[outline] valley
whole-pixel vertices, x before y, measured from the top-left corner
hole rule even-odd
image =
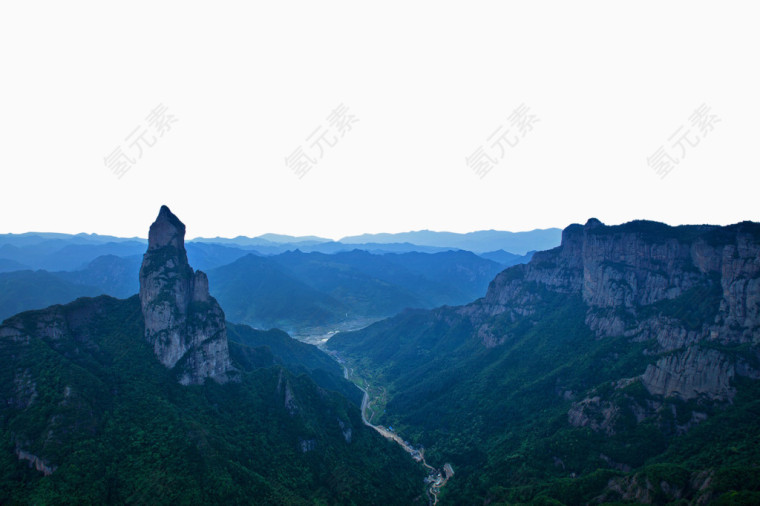
[[[506,269],[495,278],[485,296],[464,306],[406,311],[358,331],[334,334],[325,345],[386,395],[382,425],[390,425],[415,445],[424,445],[428,458],[453,463],[458,477],[447,486],[443,498],[451,504],[557,502],[573,504],[635,500],[645,503],[665,503],[681,499],[701,505],[733,490],[725,477],[734,473],[753,477],[739,495],[750,501],[757,496],[758,426],[760,358],[757,347],[760,323],[760,230],[754,222],[726,227],[671,227],[651,222],[635,222],[611,228],[593,220],[565,228],[561,247],[535,254],[530,263]],[[704,476],[715,476],[717,481],[703,486]],[[724,452],[730,445],[737,453]]]
[[[0,433],[6,445],[0,456],[0,502],[136,502],[155,496],[160,503],[192,502],[237,503],[255,496],[279,504],[595,504],[600,503],[753,504],[760,494],[760,225],[748,221],[724,227],[706,225],[673,227],[645,220],[610,227],[594,219],[564,229],[560,246],[522,256],[512,267],[464,251],[391,253],[290,251],[267,257],[203,244],[204,262],[228,262],[204,272],[190,267],[184,224],[164,206],[152,226],[143,258],[98,257],[81,270],[56,272],[16,270],[0,274],[9,313],[32,304],[65,302],[8,317],[0,326],[0,349],[11,364],[0,372]],[[512,262],[516,255],[492,252],[488,257]],[[108,288],[127,296],[122,299],[97,294]]]
[[[390,427],[386,427],[372,423],[375,413],[373,412],[367,417],[373,403],[377,402],[377,399],[370,400],[369,391],[373,388],[368,383],[356,375],[353,368],[346,365],[344,360],[336,353],[327,353],[332,357],[343,367],[345,379],[353,382],[363,393],[361,408],[361,415],[363,423],[376,431],[386,439],[393,441],[401,447],[416,461],[429,471],[429,475],[425,479],[428,494],[432,500],[432,504],[437,504],[442,489],[454,474],[451,464],[447,463],[440,470],[426,462],[424,448],[420,446],[414,447]],[[385,397],[385,390],[381,388],[382,392],[381,396]]]
[[[340,332],[347,332],[360,330],[375,322],[355,320],[345,327],[332,330],[320,329],[312,333],[294,334],[292,337],[302,342],[314,345],[323,351],[342,367],[344,378],[354,384],[362,393],[362,397],[360,409],[362,422],[389,441],[393,441],[407,452],[411,458],[427,470],[429,474],[425,479],[426,488],[432,504],[438,504],[440,492],[455,473],[450,463],[445,463],[439,469],[426,462],[424,448],[420,446],[414,446],[391,428],[373,423],[373,419],[384,411],[383,407],[387,401],[387,393],[383,387],[375,387],[359,376],[353,367],[350,367],[340,355],[325,348],[325,343]]]

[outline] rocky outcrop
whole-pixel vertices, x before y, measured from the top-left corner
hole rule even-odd
[[[14,378],[14,396],[6,400],[6,404],[16,409],[25,409],[32,405],[38,396],[36,384],[28,369],[17,373]]]
[[[348,426],[348,422],[345,422],[339,418],[337,418],[337,421],[342,434],[347,444],[350,444],[352,440],[352,427]]]
[[[588,427],[595,431],[601,431],[609,435],[615,434],[614,426],[619,408],[609,401],[602,401],[599,396],[583,399],[583,400],[573,404],[568,413],[568,420],[571,425],[578,427]]]
[[[170,368],[178,367],[179,381],[184,384],[200,384],[208,377],[221,382],[227,381],[231,366],[229,355],[224,313],[215,299],[209,295],[208,280],[204,272],[193,270],[189,265],[184,244],[185,226],[166,206],[162,207],[156,220],[150,227],[148,249],[144,256],[140,272],[140,287],[139,296],[145,324],[145,336],[161,363]]]
[[[717,282],[723,299],[720,306],[722,323],[752,330],[760,326],[760,223],[745,222],[726,227],[706,226],[690,226],[672,227],[659,223],[642,221],[609,227],[592,218],[585,226],[571,225],[564,230],[561,247],[536,253],[530,263],[506,269],[495,278],[482,302],[482,310],[494,315],[506,311],[529,312],[532,292],[525,289],[526,283],[534,283],[554,292],[581,294],[585,302],[594,310],[614,308],[632,309],[678,298],[693,289],[708,289]]]
[[[276,388],[278,395],[282,396],[283,407],[286,409],[291,416],[299,413],[300,409],[289,379],[285,378],[283,370],[281,368],[278,378],[278,383]]]
[[[735,367],[731,360],[723,354],[713,349],[702,350],[697,347],[692,347],[682,352],[666,356],[660,359],[654,364],[649,365],[641,378],[644,386],[650,394],[666,397],[676,396],[684,400],[696,399],[703,397],[712,400],[729,400],[734,397],[735,391],[730,385],[735,375]]]
[[[51,465],[39,457],[27,451],[17,447],[15,452],[19,460],[29,461],[29,466],[40,472],[45,476],[51,476],[56,470],[58,466]]]
[[[713,471],[706,471],[690,472],[680,468],[671,468],[667,478],[675,479],[672,483],[657,475],[658,468],[654,467],[654,472],[640,472],[610,479],[602,494],[590,502],[595,504],[606,503],[663,504],[678,503],[700,505],[710,504],[716,494],[712,488]],[[662,465],[659,469],[667,469]]]
[[[633,341],[654,343],[645,353],[659,356],[670,352],[651,365],[641,377],[651,394],[691,399],[697,396],[727,400],[733,395],[729,386],[736,364],[718,352],[695,347],[699,342],[716,342],[724,344],[758,343],[760,339],[760,224],[747,222],[725,227],[703,225],[672,227],[659,223],[642,221],[609,227],[592,218],[584,225],[571,225],[563,231],[561,247],[534,254],[530,263],[506,269],[493,280],[484,299],[456,310],[472,322],[479,340],[487,347],[498,346],[510,337],[493,330],[493,315],[511,321],[534,314],[544,292],[579,295],[587,306],[586,323],[597,337],[626,336]],[[752,369],[745,376],[758,373]]]
[[[707,225],[671,227],[660,223],[640,221],[609,227],[593,218],[584,225],[571,225],[564,230],[560,247],[535,254],[529,263],[504,270],[493,280],[483,300],[453,310],[472,324],[474,338],[489,349],[510,341],[510,323],[540,320],[546,301],[567,301],[569,296],[586,308],[585,323],[597,339],[626,337],[630,343],[644,343],[643,355],[652,359],[631,377],[618,379],[612,392],[601,396],[592,391],[568,410],[568,423],[610,435],[616,434],[619,417],[634,417],[636,423],[656,419],[668,433],[682,433],[708,417],[703,411],[676,413],[676,402],[696,401],[697,405],[730,403],[736,396],[735,377],[760,378],[760,243],[760,223],[745,222],[725,227]],[[640,383],[647,398],[629,393],[626,387]],[[741,352],[726,352],[741,346]]]
[[[314,439],[309,439],[299,438],[299,448],[302,453],[306,453],[315,450],[317,446],[317,441]]]

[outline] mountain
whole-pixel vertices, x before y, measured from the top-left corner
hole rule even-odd
[[[140,269],[140,294],[121,301],[104,295],[19,314],[0,324],[0,353],[4,358],[0,383],[0,504],[150,503],[155,504],[408,504],[423,501],[423,470],[399,448],[363,424],[357,405],[319,383],[341,383],[340,370],[313,346],[288,341],[287,335],[231,325],[229,341],[223,310],[209,294],[206,275],[189,267],[184,246],[184,225],[164,206],[150,229],[149,244]]]
[[[357,249],[369,252],[374,254],[397,253],[415,252],[428,253],[435,253],[448,251],[452,249],[447,247],[423,246],[408,243],[353,243],[349,244],[340,242],[327,242],[315,244],[292,243],[286,248],[282,248],[280,252],[287,251],[293,251],[297,249],[303,252],[313,252],[329,254],[344,252],[349,252]]]
[[[395,282],[418,294],[423,301],[422,307],[431,307],[441,305],[454,305],[466,303],[484,294],[492,277],[502,270],[503,266],[467,251],[450,251],[428,254],[413,252],[385,255],[387,259],[416,276],[428,281],[428,283],[419,280],[395,279]],[[380,271],[376,275],[383,275]]]
[[[203,238],[198,238],[188,242],[188,251],[191,245],[205,245],[244,250],[245,254],[252,253],[269,256],[291,251],[316,252],[330,254],[351,251],[355,249],[361,249],[375,254],[413,252],[411,251],[431,253],[447,251],[453,248],[447,247],[423,246],[407,243],[346,243],[330,241],[308,240],[301,241],[296,238],[290,241],[287,236],[282,236],[284,242],[274,242],[260,237],[256,238],[239,237],[234,239],[218,238],[209,239]],[[279,237],[271,233],[272,239]]]
[[[269,233],[258,236],[257,238],[276,243],[305,243],[312,242],[316,243],[331,242],[331,240],[315,236],[294,236],[278,234]]]
[[[315,384],[307,375],[295,375],[283,367],[255,367],[243,361],[235,364],[240,372],[240,380],[221,385],[213,381],[187,388],[176,381],[176,374],[158,361],[142,330],[140,301],[137,296],[122,301],[103,296],[16,316],[0,327],[0,351],[7,360],[0,370],[0,421],[0,502],[30,504],[133,503],[171,504],[182,503],[226,504],[235,503],[297,504],[410,504],[422,493],[421,469],[403,452],[363,425],[357,408],[342,397]],[[248,348],[231,343],[244,357],[255,353]]]
[[[290,252],[264,257],[239,249],[214,244],[190,243],[185,246],[188,263],[210,266],[212,294],[220,300],[230,320],[263,328],[275,327],[293,330],[323,326],[333,326],[342,322],[390,316],[407,307],[433,307],[443,304],[462,304],[484,294],[489,282],[503,266],[465,251],[449,251],[432,254],[412,252],[397,254],[372,254],[358,250],[333,254]],[[16,274],[0,278],[14,280],[5,284],[6,292],[0,299],[0,316],[9,316],[23,310],[43,308],[50,304],[70,302],[78,297],[105,294],[117,297],[127,297],[138,292],[139,256],[121,257],[105,255],[95,259],[81,270],[52,272],[57,279],[48,287],[43,285],[43,274]],[[51,298],[48,293],[58,294]]]
[[[249,255],[230,264],[208,271],[214,294],[225,308],[230,320],[263,328],[276,327],[297,331],[315,327],[335,326],[345,322],[389,316],[409,307],[433,307],[437,305],[462,303],[482,295],[495,274],[501,270],[500,265],[466,251],[451,251],[433,254],[413,253],[377,255],[363,251],[356,250],[334,254],[289,252],[269,257]]]
[[[216,300],[210,296],[207,275],[201,271],[194,271],[189,265],[184,244],[185,226],[166,206],[162,206],[156,221],[150,226],[148,248],[144,255],[139,275],[140,287],[139,293],[145,328],[145,338],[152,345],[159,360],[169,368],[177,368],[181,384],[202,384],[207,377],[223,383],[228,381],[233,370],[230,362],[224,313]]]
[[[29,270],[29,267],[26,265],[16,261],[8,259],[0,259],[0,273],[7,272],[17,271],[22,270]]]
[[[39,309],[52,305],[70,302],[80,297],[107,294],[116,297],[127,297],[138,292],[139,287],[138,278],[140,263],[139,257],[122,258],[111,255],[106,255],[95,259],[83,269],[76,271],[63,271],[55,272],[23,270],[0,273],[0,321],[9,316],[26,310]]]
[[[243,236],[232,238],[194,238],[189,244],[214,244],[243,249],[255,249],[259,254],[274,255],[289,251],[315,252],[331,254],[359,249],[378,254],[412,252],[435,253],[458,249],[482,253],[506,250],[522,256],[531,251],[549,249],[559,245],[561,230],[557,228],[520,232],[512,232],[489,230],[462,234],[447,232],[420,231],[394,234],[385,233],[343,237],[338,242],[315,236],[293,236],[277,234],[266,234],[252,238]]]
[[[31,309],[40,309],[51,305],[69,302],[81,297],[98,295],[101,291],[95,286],[79,284],[62,279],[54,274],[44,271],[23,270],[4,273],[0,273],[0,321],[19,312]]]
[[[470,234],[458,234],[431,232],[416,232],[405,234],[377,234],[378,240],[372,235],[360,236],[366,240],[350,237],[338,242],[314,236],[293,236],[277,234],[266,234],[252,238],[241,236],[234,238],[198,238],[185,242],[189,261],[202,270],[208,270],[230,263],[246,254],[275,255],[288,251],[317,252],[329,254],[360,249],[376,254],[413,252],[434,253],[460,249],[481,253],[501,249],[523,253],[507,245],[528,250],[547,249],[559,243],[559,229],[549,229],[545,231],[520,232],[516,233],[492,231],[475,232]],[[0,272],[27,269],[58,271],[80,270],[99,256],[111,256],[128,257],[141,254],[145,247],[146,241],[140,238],[121,238],[112,236],[89,234],[26,233],[22,234],[0,234]],[[487,247],[491,241],[495,247]]]
[[[745,222],[730,226],[669,226],[644,220],[611,227],[591,218],[586,224],[566,227],[560,247],[536,253],[528,264],[509,267],[494,278],[485,297],[463,306],[408,311],[357,332],[336,334],[326,344],[362,374],[387,390],[388,400],[381,423],[391,425],[412,442],[424,445],[429,460],[451,462],[457,474],[443,490],[442,500],[449,504],[634,502],[664,504],[672,501],[756,504],[760,499],[760,381],[760,224]]]
[[[362,401],[362,392],[352,383],[344,379],[342,368],[333,359],[313,345],[304,343],[292,338],[286,333],[278,329],[272,329],[264,331],[254,329],[246,325],[238,325],[227,322],[228,337],[230,345],[230,354],[235,362],[248,364],[254,367],[269,367],[277,365],[285,368],[295,375],[306,374],[319,386],[327,390],[338,392],[359,407]]]
[[[197,268],[203,270],[208,270],[225,265],[229,264],[242,257],[251,254],[258,254],[258,252],[251,250],[211,243],[193,242],[186,242],[186,249],[189,262]]]
[[[248,255],[230,264],[209,271],[209,277],[214,289],[214,294],[226,309],[228,317],[231,321],[248,324],[262,328],[278,327],[288,329],[303,325],[322,325],[342,320],[349,309],[340,302],[321,292],[312,288],[284,270],[272,258]]]
[[[31,236],[21,245],[17,245],[13,242],[3,243],[0,239],[0,259],[8,260],[27,265],[34,269],[41,269],[51,271],[60,271],[81,269],[98,257],[106,255],[125,257],[141,254],[145,247],[145,243],[138,240],[125,240],[110,242],[83,242],[75,239],[46,239],[39,242],[28,242],[36,236]]]
[[[331,254],[292,252],[284,253],[272,258],[278,263],[311,287],[342,303],[347,309],[350,318],[356,318],[388,315],[411,305],[417,305],[421,303],[414,293],[404,286],[394,282],[391,278],[397,275],[398,267],[384,256],[375,255],[362,251],[356,251]]]
[[[559,245],[561,230],[557,228],[549,229],[539,229],[523,232],[513,232],[490,230],[465,233],[440,232],[425,230],[402,233],[394,233],[366,234],[341,238],[340,242],[345,244],[368,243],[410,243],[422,246],[432,246],[466,250],[478,253],[502,249],[518,254],[523,255],[532,250],[546,250]]]
[[[67,271],[53,272],[55,276],[79,285],[91,286],[97,288],[97,294],[104,294],[119,298],[126,298],[139,292],[139,282],[138,278],[141,261],[140,256],[120,257],[113,255],[106,255],[95,258],[84,269],[73,271]]]
[[[139,242],[146,243],[145,239],[136,237],[126,238],[107,235],[80,233],[76,234],[35,232],[28,232],[19,234],[0,234],[0,245],[8,244],[21,247],[49,242],[58,240],[62,243],[75,244],[92,244],[122,242]]]
[[[486,252],[477,254],[481,257],[498,263],[505,267],[510,267],[514,265],[525,263],[529,262],[535,252],[536,251],[530,251],[524,255],[518,255],[502,250],[495,250],[497,251]]]

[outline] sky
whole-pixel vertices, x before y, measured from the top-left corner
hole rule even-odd
[[[647,1],[305,2],[6,2],[0,3],[0,233],[38,231],[143,236],[164,203],[187,225],[188,238],[274,233],[328,237],[425,229],[461,232],[488,229],[517,231],[563,226],[595,217],[610,225],[643,218],[674,224],[758,221],[760,98],[758,7],[756,2]]]

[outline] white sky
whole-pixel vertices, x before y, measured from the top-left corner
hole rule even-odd
[[[591,215],[611,224],[642,218],[672,223],[729,223],[758,217],[760,86],[757,53],[760,43],[757,2],[607,2],[592,2],[348,2],[37,2],[8,1],[0,3],[0,233],[29,231],[92,232],[144,237],[161,204],[167,204],[188,225],[188,237],[254,235],[270,232],[331,237],[371,232],[398,232],[425,228],[461,232],[490,228],[515,231],[585,222]],[[481,180],[464,161],[523,102],[540,121]],[[105,166],[104,159],[162,102],[178,120],[120,180]],[[341,103],[359,120],[301,180],[283,161]],[[663,180],[645,160],[681,126],[692,128],[688,117],[704,102],[721,119]]]

